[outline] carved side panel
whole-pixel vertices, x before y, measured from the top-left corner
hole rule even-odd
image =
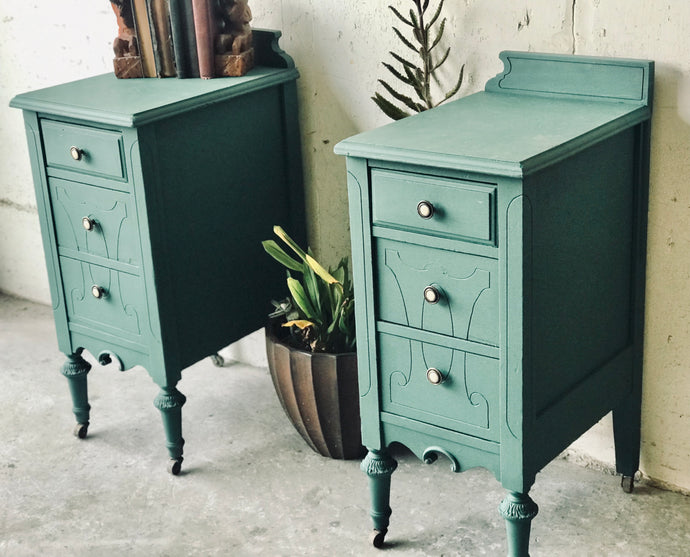
[[[498,311],[497,266],[495,260],[471,255],[454,253],[378,239],[379,303],[379,315],[382,320],[494,346],[498,346]],[[432,304],[425,301],[424,291],[430,285],[440,293],[439,302]]]

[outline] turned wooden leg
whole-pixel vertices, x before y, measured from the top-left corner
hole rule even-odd
[[[73,412],[76,418],[77,423],[74,429],[74,435],[81,439],[86,438],[89,422],[90,406],[88,402],[87,375],[92,366],[81,356],[81,350],[78,351],[69,355],[67,360],[61,368],[61,372],[68,380],[69,387],[73,405]]]
[[[166,444],[170,459],[168,469],[171,474],[178,475],[181,469],[184,440],[182,436],[181,411],[182,407],[186,401],[186,397],[174,387],[163,387],[154,400],[154,405],[161,413],[166,439]]]
[[[641,403],[640,397],[632,395],[613,411],[613,427],[615,447],[616,467],[617,472],[622,475],[621,486],[625,492],[630,493],[634,490],[634,477],[639,467],[640,449]]]
[[[388,527],[391,513],[390,502],[390,494],[391,476],[398,463],[384,450],[370,450],[361,464],[361,469],[368,475],[371,500],[371,516],[373,521],[374,529],[372,540],[373,545],[378,548],[382,547]]]
[[[529,557],[529,542],[531,522],[538,512],[538,507],[527,493],[523,493],[509,492],[505,499],[500,503],[499,510],[506,522],[508,549],[508,557]]]

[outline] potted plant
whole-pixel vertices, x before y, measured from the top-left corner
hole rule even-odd
[[[360,430],[359,401],[355,347],[354,298],[347,258],[343,258],[334,269],[327,270],[315,260],[310,250],[305,251],[296,244],[280,226],[274,226],[274,233],[289,249],[290,255],[274,239],[262,242],[265,251],[286,268],[289,297],[279,302],[273,301],[275,309],[266,328],[266,344],[268,365],[279,400],[291,422],[312,449],[324,456],[340,459],[360,458],[363,453]]]

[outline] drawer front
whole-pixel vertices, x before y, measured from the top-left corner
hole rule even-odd
[[[58,248],[63,254],[66,250],[98,256],[106,259],[136,266],[140,264],[140,247],[138,229],[133,197],[129,194],[50,177],[49,187],[54,219]]]
[[[71,322],[78,323],[113,334],[129,333],[138,336],[142,334],[143,321],[147,314],[147,305],[143,281],[138,276],[67,257],[60,257],[60,264],[68,317]],[[102,297],[98,298],[93,295],[92,290],[94,286],[103,288]]]
[[[483,243],[494,243],[494,208],[495,188],[480,186],[456,180],[426,177],[421,175],[375,169],[372,172],[372,210],[374,224],[393,226],[436,235],[458,237]]]
[[[377,299],[378,317],[381,320],[494,346],[499,344],[498,275],[496,260],[463,253],[451,252],[378,238],[376,242]]]
[[[499,360],[490,357],[452,349],[444,346],[383,333],[378,333],[379,367],[382,410],[441,427],[494,441],[499,441],[498,408]],[[430,383],[429,377],[442,379],[439,384]]]
[[[46,162],[48,166],[71,170],[86,174],[90,174],[120,179],[124,178],[124,169],[122,157],[122,138],[121,133],[52,121],[42,120],[42,130]]]

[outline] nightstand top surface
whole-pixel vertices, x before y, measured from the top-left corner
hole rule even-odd
[[[511,167],[515,172],[537,162],[540,157],[568,152],[602,133],[612,133],[620,126],[627,127],[639,121],[646,108],[625,103],[542,98],[538,96],[480,92],[416,115],[355,136],[340,143],[335,149],[338,154],[404,162],[412,162],[418,157],[432,157],[440,164],[459,167],[492,166],[510,173]]]
[[[649,119],[651,112],[651,86],[653,78],[653,63],[648,61],[514,52],[507,51],[500,54],[506,70],[488,82],[485,90],[435,108],[349,138],[336,145],[335,152],[342,155],[395,162],[433,164],[443,167],[518,177],[541,168],[627,128]]]
[[[299,73],[293,68],[282,69],[263,67],[255,67],[244,76],[207,79],[148,78],[130,79],[117,79],[113,73],[96,76],[21,94],[12,99],[10,106],[27,110],[78,119],[91,120],[122,126],[132,127],[141,125],[206,104],[210,104],[296,79]]]

